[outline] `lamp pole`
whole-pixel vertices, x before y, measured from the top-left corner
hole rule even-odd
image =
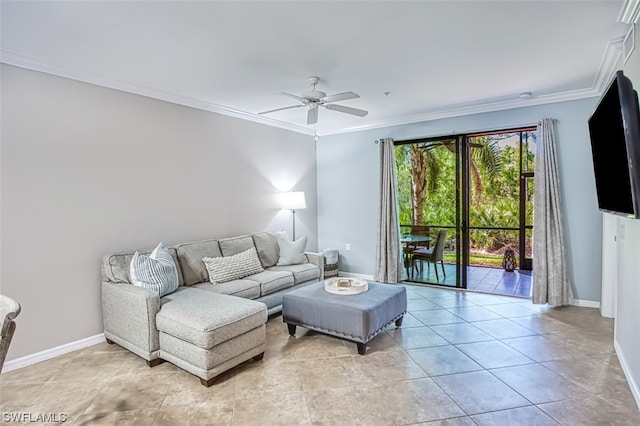
[[[292,214],[293,224],[293,231],[292,236],[294,242],[295,240],[295,217],[297,209],[306,209],[306,203],[305,199],[304,192],[300,191],[291,191],[282,193],[281,198],[281,205],[283,209],[287,209],[291,210]]]
[[[295,241],[295,219],[296,209],[291,209],[293,217],[293,233],[292,240]]]

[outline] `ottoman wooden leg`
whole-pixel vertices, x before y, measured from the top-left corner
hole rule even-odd
[[[252,358],[255,361],[260,361],[262,360],[264,356],[264,352],[261,353],[257,355]]]
[[[290,335],[293,336],[295,335],[296,327],[296,325],[294,324],[287,323],[288,329]]]
[[[361,355],[365,355],[366,349],[366,343],[359,343],[359,342],[357,343],[358,353]]]
[[[108,339],[106,339],[106,341],[109,345],[113,345],[114,343],[112,340]]]
[[[395,325],[398,327],[400,327],[402,324],[403,320],[403,316],[399,318],[395,321]]]

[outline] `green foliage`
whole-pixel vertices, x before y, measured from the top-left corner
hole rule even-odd
[[[506,134],[475,137],[470,139],[470,192],[470,227],[478,227],[519,228],[520,164],[520,151],[518,133]],[[424,175],[427,182],[427,191],[423,207],[423,224],[451,226],[456,225],[456,166],[455,145],[443,139],[437,142],[423,143],[421,147],[430,160],[424,162],[429,166]],[[408,145],[396,146],[396,163],[397,167],[399,216],[401,224],[415,224],[412,218],[412,172]],[[472,253],[491,253],[498,252],[506,246],[518,246],[518,231],[500,230],[472,230],[470,234]],[[533,149],[535,145],[533,133],[524,132],[523,150],[523,171],[533,171],[535,160]],[[530,199],[526,205],[526,224],[533,224],[533,178],[527,182]]]
[[[472,253],[470,256],[470,265],[476,265],[492,267],[502,267],[503,255],[482,254],[478,254]],[[456,263],[456,258],[455,253],[444,253],[443,259],[445,263]]]
[[[399,220],[400,224],[408,224],[412,223],[411,216],[411,170],[407,145],[395,146],[395,155],[398,193],[398,204]]]

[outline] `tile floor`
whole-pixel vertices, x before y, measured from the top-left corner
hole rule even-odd
[[[498,268],[475,266],[467,266],[468,278],[467,289],[480,292],[522,297],[530,297],[532,285],[532,271],[523,271],[517,270],[513,272],[505,272],[503,268]],[[446,277],[442,275],[442,270],[440,264],[438,267],[439,277],[436,276],[433,264],[427,266],[427,262],[425,262],[421,273],[414,272],[414,274],[409,280],[423,283],[442,284],[450,286],[456,286],[456,269],[454,264],[444,264]]]
[[[263,362],[248,362],[224,374],[218,384],[206,389],[199,380],[166,362],[151,369],[139,358],[115,345],[99,344],[28,367],[3,374],[0,378],[0,411],[5,422],[17,413],[30,413],[32,417],[61,412],[68,418],[66,424],[197,425],[584,425],[640,425],[639,412],[612,347],[613,321],[601,317],[596,309],[573,307],[555,308],[535,306],[525,299],[437,288],[408,286],[409,310],[400,329],[390,326],[370,343],[366,355],[358,356],[355,344],[298,328],[298,337],[290,337],[280,315],[270,319],[267,326],[267,349]]]

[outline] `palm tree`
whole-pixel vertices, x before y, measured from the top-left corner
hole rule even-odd
[[[411,168],[411,196],[412,224],[423,224],[424,220],[424,206],[427,195],[427,190],[434,191],[439,183],[438,177],[440,168],[437,160],[432,151],[433,147],[426,144],[415,144],[409,145],[410,160]]]
[[[481,171],[484,171],[490,182],[502,170],[502,160],[500,154],[500,149],[497,138],[489,138],[485,136],[479,137],[474,137],[470,144],[470,174],[473,181],[474,195],[473,200],[477,206],[482,204],[482,197],[484,190],[483,182],[481,176]]]
[[[403,146],[408,150],[409,158],[410,187],[411,213],[411,223],[416,224],[424,224],[424,208],[429,192],[435,191],[441,183],[440,175],[441,169],[440,159],[435,155],[436,149],[446,149],[455,154],[455,140],[440,140],[442,141],[418,143]],[[470,168],[476,194],[475,201],[480,204],[483,190],[483,183],[481,177],[483,171],[490,179],[500,172],[502,165],[498,142],[495,138],[483,137],[475,137],[472,144]],[[406,162],[406,151],[401,155]]]

